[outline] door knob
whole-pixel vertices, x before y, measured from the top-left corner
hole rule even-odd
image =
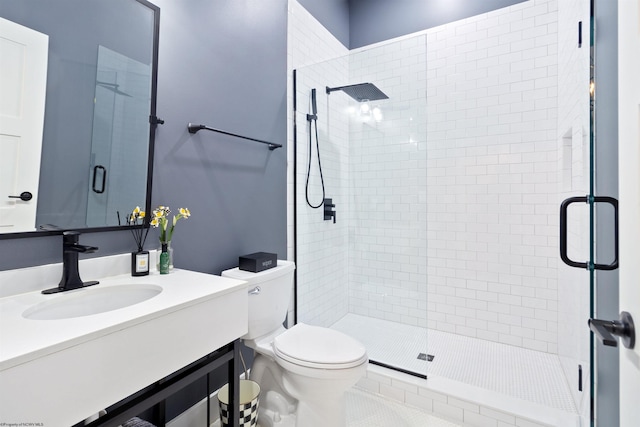
[[[589,319],[588,323],[591,330],[600,338],[604,345],[609,346],[617,347],[617,339],[613,336],[620,336],[624,346],[629,349],[633,349],[635,344],[635,329],[632,317],[628,312],[624,311],[620,313],[620,320],[616,321],[608,321],[597,319]]]
[[[7,196],[10,198],[18,198],[22,200],[23,201],[27,201],[31,200],[33,196],[32,193],[25,191],[26,192],[22,192],[19,196]]]

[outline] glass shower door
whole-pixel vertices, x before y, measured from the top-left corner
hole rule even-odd
[[[585,319],[593,318],[596,308],[597,280],[610,289],[618,277],[609,273],[596,273],[597,269],[610,270],[618,267],[597,264],[597,252],[609,254],[613,253],[608,237],[599,241],[596,249],[596,234],[603,236],[602,229],[610,230],[611,215],[612,209],[602,206],[614,199],[596,196],[596,176],[595,105],[595,53],[594,2],[579,0],[572,5],[561,5],[559,32],[560,48],[566,55],[560,55],[559,86],[559,125],[561,134],[560,195],[563,200],[560,204],[560,257],[562,261],[558,266],[558,286],[559,318],[558,352],[565,375],[569,381],[576,408],[584,423],[594,422],[596,388],[595,351],[594,338],[585,324]],[[600,176],[607,176],[609,165],[604,160],[599,166]],[[573,35],[578,20],[579,39],[576,47]]]
[[[356,51],[348,56],[296,70],[296,227],[298,279],[297,284],[297,321],[334,328],[354,337],[366,345],[371,362],[420,376],[426,377],[429,354],[427,343],[427,276],[426,159],[425,37],[421,36],[379,47]],[[381,99],[355,99],[343,90],[332,89],[358,83],[372,83],[388,97]],[[329,209],[337,213],[325,221],[324,206],[314,209],[324,199],[331,199]],[[403,66],[398,63],[398,54],[410,52],[413,59]],[[312,92],[315,88],[316,118],[308,118],[313,111]]]

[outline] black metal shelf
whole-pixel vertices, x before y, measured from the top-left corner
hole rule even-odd
[[[236,340],[178,371],[164,378],[135,394],[128,397],[112,407],[105,415],[86,425],[86,427],[117,427],[146,410],[162,403],[169,397],[220,367],[226,364],[228,373],[229,391],[232,397],[230,404],[232,411],[229,415],[230,426],[239,427],[239,405],[232,402],[239,402],[239,378],[240,372],[239,355],[240,341]],[[207,389],[207,396],[212,393]]]

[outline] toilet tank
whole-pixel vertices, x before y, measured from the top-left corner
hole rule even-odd
[[[249,302],[248,310],[249,314],[248,325],[248,333],[241,338],[248,339],[254,339],[274,331],[281,327],[286,317],[292,293],[295,265],[293,261],[278,260],[276,267],[256,273],[241,270],[238,268],[222,271],[221,276],[242,280],[248,282]]]

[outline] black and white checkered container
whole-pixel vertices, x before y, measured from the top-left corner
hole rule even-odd
[[[239,427],[253,427],[257,426],[260,387],[256,382],[248,380],[240,380]],[[228,394],[228,383],[219,390],[218,394],[220,418],[222,427],[229,427],[229,411],[230,413]]]

